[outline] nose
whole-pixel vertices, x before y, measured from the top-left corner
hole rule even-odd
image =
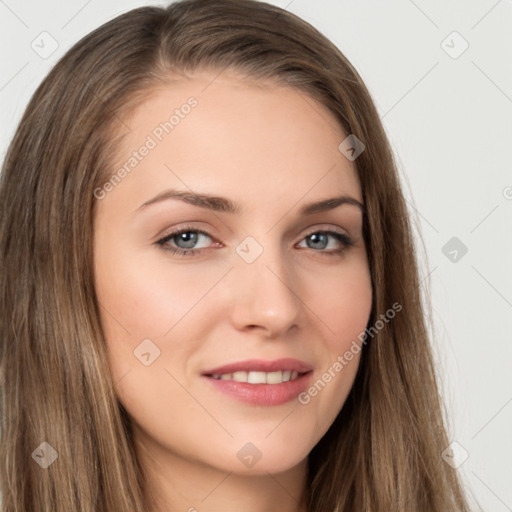
[[[255,261],[248,263],[241,258],[236,257],[235,267],[230,274],[230,291],[232,324],[239,330],[261,330],[269,338],[275,338],[283,335],[294,327],[298,326],[302,309],[302,304],[298,291],[298,281],[293,275],[292,269],[288,268],[279,249],[271,249],[267,247]]]

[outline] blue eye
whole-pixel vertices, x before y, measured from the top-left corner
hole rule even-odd
[[[196,228],[184,228],[173,232],[156,242],[158,245],[162,246],[165,250],[169,251],[173,254],[184,255],[196,255],[201,249],[196,248],[195,245],[201,237],[211,238],[209,234]],[[173,242],[174,246],[169,244],[169,242]]]
[[[183,256],[194,256],[198,255],[204,250],[210,249],[212,247],[197,247],[198,241],[205,237],[213,239],[207,232],[196,228],[186,227],[172,232],[156,242],[156,244],[172,254]],[[304,237],[302,241],[309,241],[306,247],[327,256],[334,256],[343,254],[350,246],[354,245],[353,241],[347,234],[335,231],[319,230],[311,233]],[[330,250],[326,250],[333,239],[341,246],[337,248],[335,247]]]
[[[304,238],[304,240],[310,240],[310,244],[308,244],[308,248],[319,249],[326,249],[329,244],[329,238],[337,240],[343,247],[337,249],[335,248],[332,250],[327,252],[327,254],[338,253],[342,252],[348,247],[353,245],[353,242],[349,236],[345,234],[332,231],[318,231],[312,233]]]

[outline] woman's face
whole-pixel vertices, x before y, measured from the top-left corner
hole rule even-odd
[[[347,136],[327,108],[292,88],[245,81],[232,72],[212,73],[204,71],[153,93],[125,122],[129,128],[116,153],[111,182],[95,192],[98,207],[95,223],[95,279],[110,360],[119,399],[133,420],[136,439],[157,461],[192,461],[228,472],[261,474],[286,471],[303,461],[337,416],[353,383],[361,355],[353,343],[366,327],[371,310],[372,288],[362,230],[361,191],[355,167],[337,148]]]

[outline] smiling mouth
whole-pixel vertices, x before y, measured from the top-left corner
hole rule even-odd
[[[276,406],[292,401],[307,387],[311,380],[313,372],[313,368],[311,364],[294,359],[281,359],[276,361],[254,360],[244,361],[225,365],[207,370],[202,375],[216,390],[233,399],[255,406]]]
[[[282,371],[265,372],[257,371],[239,371],[231,373],[219,374],[210,374],[205,376],[218,380],[234,381],[236,382],[254,384],[280,384],[286,382],[293,381],[309,372],[302,372],[287,370]]]

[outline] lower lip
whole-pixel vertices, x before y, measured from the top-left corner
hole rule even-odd
[[[270,406],[283,404],[297,398],[297,396],[307,388],[312,372],[308,372],[291,381],[275,384],[254,384],[238,382],[231,380],[222,380],[204,376],[209,381],[220,391],[240,401],[254,405],[265,406]]]

